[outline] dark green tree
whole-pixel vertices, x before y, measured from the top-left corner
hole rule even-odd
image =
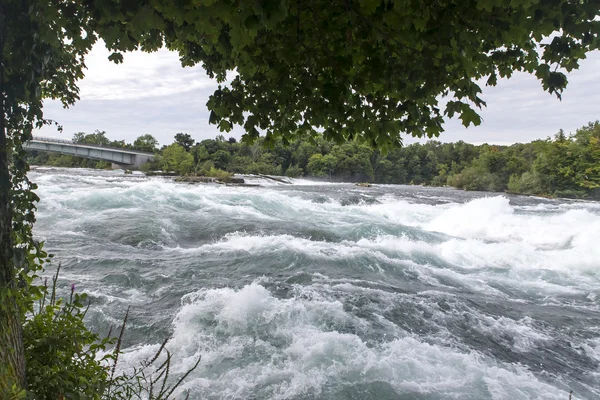
[[[218,150],[218,151],[214,153],[211,155],[211,159],[213,162],[215,167],[223,170],[227,168],[229,162],[231,157],[230,153],[224,150]]]
[[[107,146],[111,144],[110,139],[106,135],[105,131],[96,130],[91,134],[86,134],[83,132],[74,133],[72,141],[76,143],[98,145],[102,145]]]
[[[158,142],[156,138],[149,134],[144,135],[140,136],[134,141],[133,146],[134,149],[147,152],[154,152],[158,146]]]
[[[185,150],[189,152],[192,146],[194,145],[195,141],[189,134],[185,133],[177,133],[175,136],[175,142],[182,146]]]

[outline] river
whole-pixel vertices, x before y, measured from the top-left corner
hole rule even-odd
[[[166,337],[172,337],[167,346],[173,355],[173,374],[183,373],[201,355],[202,361],[180,389],[190,391],[190,399],[568,399],[570,389],[574,399],[600,399],[600,203],[536,198],[413,186],[375,185],[371,188],[296,180],[290,185],[254,178],[257,187],[178,184],[164,178],[148,178],[116,171],[43,168],[30,172],[40,198],[35,234],[62,265],[60,287],[66,292],[72,283],[92,297],[87,323],[98,332],[106,333],[110,324],[119,325],[128,306],[132,309],[124,343],[123,368],[133,366],[154,353]]]

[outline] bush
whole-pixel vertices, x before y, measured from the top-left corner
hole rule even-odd
[[[47,162],[47,165],[57,167],[71,167],[75,166],[76,162],[73,156],[67,155],[58,155],[60,156],[53,157],[51,156]]]
[[[216,178],[222,180],[226,180],[232,177],[233,174],[229,172],[213,167],[211,167],[204,175],[208,177],[211,177]]]
[[[289,177],[295,178],[303,176],[303,169],[301,168],[297,165],[292,165],[286,170],[285,175]]]
[[[88,300],[86,295],[77,293],[73,284],[68,301],[56,298],[56,286],[60,268],[60,264],[52,281],[52,288],[48,289],[47,280],[41,288],[42,294],[36,309],[28,315],[23,327],[23,336],[25,351],[27,386],[26,397],[36,399],[59,399],[128,400],[133,398],[155,400],[166,400],[172,397],[175,391],[185,379],[199,364],[200,358],[196,361],[195,365],[175,381],[169,374],[171,359],[171,355],[165,348],[167,340],[163,342],[158,351],[150,360],[143,361],[132,373],[115,375],[118,358],[121,353],[121,344],[129,310],[124,319],[118,338],[111,337],[101,338],[86,327],[84,321],[87,308],[84,303]],[[107,346],[115,345],[112,351],[107,351]],[[164,350],[167,356],[162,356]]]
[[[75,293],[75,286],[71,287],[70,298],[66,301],[56,298],[56,285],[58,274],[58,269],[50,291],[45,283],[43,291],[43,297],[40,301],[38,307],[26,321],[23,328],[23,336],[25,351],[28,391],[33,398],[46,399],[100,399],[108,385],[109,380],[108,361],[113,358],[113,353],[107,353],[104,357],[99,357],[101,351],[106,350],[107,345],[114,343],[113,339],[107,338],[101,339],[84,325],[86,294]]]
[[[261,162],[254,162],[248,166],[247,173],[252,174],[275,175],[282,175],[281,165],[268,164],[264,162],[260,161]]]
[[[475,191],[500,191],[504,190],[505,186],[500,176],[486,171],[476,167],[469,167],[464,169],[461,173],[449,176],[446,183],[451,186],[466,190]]]
[[[145,173],[160,170],[163,163],[161,155],[155,154],[152,160],[149,161],[145,163],[140,166],[140,170]]]
[[[511,175],[508,184],[508,190],[513,193],[526,194],[543,194],[548,193],[544,187],[543,182],[539,174],[535,172],[524,172],[521,176],[515,175]]]
[[[195,174],[197,175],[206,176],[210,173],[211,169],[215,169],[214,164],[212,161],[207,161],[203,162],[198,162],[195,168]]]
[[[431,186],[444,186],[447,182],[447,177],[445,174],[441,174],[440,172],[440,174],[436,176],[431,180],[430,185]]]
[[[554,196],[558,197],[569,198],[574,198],[579,199],[586,198],[588,195],[587,191],[583,190],[571,189],[565,189],[563,190],[557,190],[554,192]]]
[[[95,163],[94,168],[99,169],[110,169],[111,167],[111,163],[106,161],[100,160]]]

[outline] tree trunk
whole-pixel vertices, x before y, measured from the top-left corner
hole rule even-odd
[[[11,180],[9,165],[11,150],[7,142],[5,98],[4,63],[4,43],[6,28],[5,24],[6,20],[5,11],[0,4],[0,399],[10,399],[14,389],[21,390],[25,387],[25,361],[20,311],[16,299],[16,280],[13,259],[12,210],[10,198]]]

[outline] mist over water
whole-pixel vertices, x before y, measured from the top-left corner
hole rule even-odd
[[[123,175],[121,171],[39,169],[30,173],[40,197],[35,234],[63,265],[61,283],[65,291],[73,283],[92,297],[88,320],[94,329],[105,334],[111,324],[119,324],[128,306],[132,306],[122,367],[133,366],[154,353],[167,336],[176,374],[189,369],[201,354],[202,362],[182,387],[194,399],[567,399],[571,388],[575,399],[600,399],[600,203],[461,192],[452,189],[383,185],[363,188],[348,184],[322,184],[296,179],[291,186],[257,179],[258,187],[177,184],[167,179]]]

